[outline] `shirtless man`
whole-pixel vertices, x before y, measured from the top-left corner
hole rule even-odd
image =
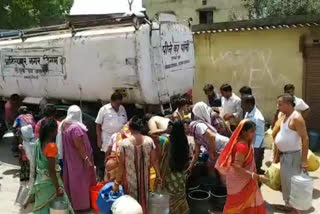
[[[307,163],[307,157],[309,145],[309,141],[307,132],[305,122],[302,116],[299,112],[294,109],[295,105],[295,101],[294,97],[289,94],[285,94],[278,98],[278,107],[280,111],[283,115],[277,122],[273,130],[273,137],[275,141],[276,148],[275,146],[274,162],[276,163],[280,161],[280,171],[282,192],[285,206],[278,206],[279,209],[283,211],[291,211],[294,213],[299,213],[299,211],[293,208],[289,203],[291,187],[290,186],[292,177],[301,173],[301,170],[306,172],[308,166]]]
[[[165,117],[157,116],[150,114],[146,114],[145,116],[146,122],[147,120],[149,130],[148,134],[152,137],[157,137],[163,134],[169,133],[168,132],[168,127],[170,119]]]
[[[175,120],[183,120],[188,113],[188,108],[189,106],[186,99],[180,97],[176,102],[177,108],[173,113],[172,115],[172,119]]]
[[[170,132],[170,127],[169,122],[172,121],[168,118],[159,116],[157,116],[147,113],[144,117],[148,124],[148,128],[149,130],[148,134],[153,140],[155,144],[156,148],[157,157],[160,158],[161,156],[160,136],[165,134],[169,134]]]

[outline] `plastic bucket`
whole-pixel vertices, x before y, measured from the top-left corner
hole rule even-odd
[[[313,179],[307,175],[302,173],[301,175],[297,175],[292,177],[291,180],[291,184],[290,201],[290,205],[294,208],[298,210],[305,211],[309,210],[312,206],[313,190]]]
[[[27,197],[28,197],[29,189],[28,187],[24,186],[21,185],[18,192],[15,202],[16,203],[22,205],[23,205]]]
[[[310,130],[308,134],[309,134],[309,146],[310,150],[312,150],[314,152],[318,150],[319,148],[319,144],[320,134],[319,132],[314,130]]]
[[[51,203],[50,208],[50,214],[67,214],[69,213],[68,208],[68,204],[63,201],[53,201],[55,202]]]
[[[114,183],[112,182],[110,182],[106,184],[100,189],[97,200],[96,199],[96,204],[100,213],[103,214],[112,214],[111,209],[112,205],[117,199],[123,195],[124,195],[123,189],[121,185],[119,185],[119,191],[116,193],[112,191]]]
[[[98,211],[97,200],[99,193],[99,192],[101,189],[105,184],[103,183],[98,183],[94,186],[91,186],[90,188],[90,192],[91,206],[94,210]]]
[[[169,213],[169,207],[170,195],[165,192],[161,193],[157,192],[152,192],[154,193],[149,194],[148,205],[148,213],[153,214],[165,214]]]
[[[210,201],[210,206],[212,209],[222,211],[224,207],[226,201],[226,197],[227,193],[226,187],[222,186],[220,181],[219,178],[220,177],[214,177],[210,176],[208,177],[202,177],[198,179],[198,181],[200,184],[200,190],[203,190],[209,192],[211,196]]]
[[[204,177],[208,176],[208,170],[206,164],[200,163],[202,164],[197,164],[191,171],[190,175],[187,177],[186,188],[186,192],[187,194],[195,187],[199,188],[200,182],[199,184],[198,180],[200,177]]]
[[[210,192],[209,192],[202,190],[194,190],[188,193],[188,201],[190,209],[190,213],[193,214],[208,214],[211,208],[210,207],[210,199],[211,197]]]
[[[211,195],[211,204],[214,209],[219,211],[223,211],[226,201],[227,196],[227,192],[226,187],[222,186],[215,186],[210,193]]]

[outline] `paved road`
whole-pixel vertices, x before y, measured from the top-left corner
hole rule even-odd
[[[10,143],[5,141],[0,143],[0,172],[3,176],[0,179],[1,186],[0,201],[0,214],[16,214],[31,213],[31,206],[26,210],[21,210],[19,206],[13,204],[15,200],[20,185],[19,176],[18,178],[19,168],[17,159],[12,157],[10,150]],[[273,204],[283,204],[282,197],[280,192],[276,192],[265,186],[262,186],[262,193],[265,200],[266,201],[267,211],[268,214],[279,214],[282,212],[275,211]],[[314,179],[314,188],[313,207],[309,212],[303,212],[307,214],[312,213],[320,213],[320,169],[316,172],[310,174]],[[265,161],[271,160],[271,151],[267,151],[265,157]],[[85,214],[92,214],[96,212],[89,212]]]

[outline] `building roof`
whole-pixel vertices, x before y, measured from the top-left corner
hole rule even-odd
[[[70,13],[71,16],[76,15],[92,15],[111,14],[116,14],[129,12],[129,5],[128,0],[78,0],[74,0],[73,5],[71,8]],[[142,3],[143,4],[142,0],[133,0],[132,3],[132,11],[142,11],[143,9]]]
[[[19,35],[20,32],[17,30],[8,30],[0,29],[0,38],[6,36],[14,36]]]
[[[234,32],[241,31],[262,30],[279,29],[294,28],[301,27],[320,26],[320,16],[291,16],[289,17],[273,17],[269,18],[257,19],[239,21],[229,22],[225,22],[209,24],[201,24],[192,26],[192,30],[194,34],[209,33]]]

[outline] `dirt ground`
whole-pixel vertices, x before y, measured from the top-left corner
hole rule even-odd
[[[10,149],[10,143],[3,140],[0,144],[0,182],[1,186],[0,195],[0,214],[16,214],[31,213],[31,206],[26,210],[21,210],[21,208],[14,204],[15,200],[20,185],[19,176],[19,169],[18,160],[12,156]],[[282,197],[281,193],[272,190],[266,186],[262,186],[262,193],[265,200],[268,214],[277,214],[284,213],[278,211],[274,209],[274,205],[279,204],[283,204]],[[313,204],[313,208],[305,213],[307,214],[312,213],[320,213],[320,170],[309,174],[314,180]],[[271,151],[267,150],[265,154],[265,162],[271,160],[272,156]],[[82,213],[85,214],[92,214],[96,212],[92,212]],[[216,214],[219,212],[214,212]]]

